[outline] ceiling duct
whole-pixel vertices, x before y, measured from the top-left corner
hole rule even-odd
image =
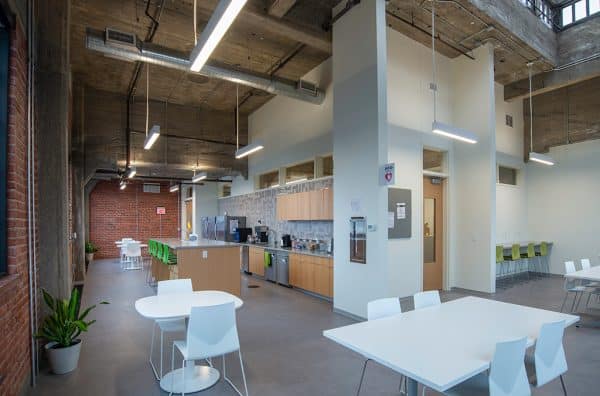
[[[86,34],[86,48],[91,49],[119,59],[133,62],[138,61],[189,72],[202,75],[206,77],[220,79],[265,91],[275,95],[281,95],[315,104],[322,104],[325,97],[324,91],[316,89],[312,92],[298,87],[296,82],[284,81],[267,76],[217,65],[213,63],[207,64],[197,73],[190,71],[191,61],[183,54],[154,44],[137,41],[137,46],[133,46],[129,43],[117,44],[114,39],[119,37],[114,35],[113,40],[105,41],[106,34],[100,31],[88,28]]]

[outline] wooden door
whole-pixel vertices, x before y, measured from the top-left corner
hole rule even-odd
[[[424,261],[423,268],[423,290],[441,290],[443,286],[444,260],[444,225],[443,221],[444,217],[443,212],[444,203],[443,186],[444,180],[439,178],[435,179],[437,183],[432,183],[432,178],[423,177],[423,238],[424,252],[423,257]]]
[[[189,200],[185,201],[185,240],[189,239],[189,237],[193,230],[193,204],[192,200]]]

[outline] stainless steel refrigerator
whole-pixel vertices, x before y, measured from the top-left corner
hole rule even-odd
[[[230,242],[234,242],[235,238],[235,232],[237,228],[246,228],[246,217],[240,216],[217,216],[215,219],[215,238],[213,239]]]
[[[216,238],[216,232],[215,234],[216,226],[216,217],[212,216],[210,217],[202,217],[201,220],[201,235],[202,239],[208,239],[215,240]]]

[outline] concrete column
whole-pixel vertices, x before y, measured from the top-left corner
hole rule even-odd
[[[85,279],[85,244],[86,240],[85,236],[85,193],[84,189],[85,181],[84,131],[84,110],[84,87],[80,84],[75,84],[72,96],[73,106],[71,140],[71,159],[70,164],[72,171],[71,175],[72,203],[72,263],[74,271],[74,281],[81,284]]]
[[[387,162],[388,155],[387,94],[387,70],[385,0],[363,0],[335,23],[333,29],[333,142],[336,173],[334,180],[334,309],[365,318],[367,301],[387,295],[387,277],[389,270],[387,255],[387,188],[379,186],[378,171],[380,166]],[[349,238],[351,216],[364,216],[373,228],[367,233],[366,264],[350,263]]]
[[[69,125],[70,76],[69,71],[69,11],[70,1],[54,0],[37,2],[36,29],[37,34],[36,103],[36,126],[38,146],[39,174],[38,180],[39,196],[39,269],[41,286],[57,296],[65,297],[71,292],[72,280],[69,259],[69,155],[70,148]]]

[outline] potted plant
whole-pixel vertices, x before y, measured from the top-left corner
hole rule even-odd
[[[61,300],[50,295],[46,290],[42,289],[44,301],[50,310],[50,314],[45,318],[36,337],[44,339],[48,341],[44,348],[46,352],[52,371],[56,374],[64,374],[72,371],[77,367],[81,348],[81,341],[78,337],[82,332],[86,332],[91,324],[96,320],[88,321],[85,320],[90,311],[96,307],[96,305],[92,305],[80,313],[80,295],[78,289],[74,287],[69,300]],[[99,304],[109,304],[103,301]]]
[[[86,260],[89,263],[93,261],[94,259],[94,253],[98,251],[98,248],[91,242],[86,242],[85,246]]]

